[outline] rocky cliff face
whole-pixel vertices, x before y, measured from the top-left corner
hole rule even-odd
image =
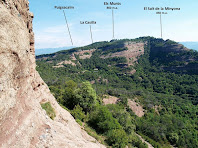
[[[38,147],[89,147],[87,148],[105,147],[99,144],[95,139],[91,137],[84,131],[80,127],[69,113],[60,107],[53,96],[51,94],[47,86],[40,77],[36,70],[34,47],[34,34],[32,30],[32,24],[33,14],[29,12],[29,2],[26,0],[0,0],[0,147],[13,147],[17,148]],[[54,121],[49,118],[41,107],[40,102],[50,102],[55,110],[56,112],[56,117]]]

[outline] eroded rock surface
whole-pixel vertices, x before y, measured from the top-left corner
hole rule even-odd
[[[143,112],[145,111],[142,106],[135,101],[136,100],[138,99],[136,97],[135,100],[128,99],[128,105],[135,114],[139,117],[143,117],[145,113]]]
[[[40,147],[38,148],[47,147],[67,147],[71,148],[80,147],[95,148],[104,146],[98,143],[95,139],[91,137],[84,131],[80,127],[69,113],[60,107],[53,96],[51,94],[47,86],[40,77],[38,73],[35,69],[36,65],[35,62],[34,39],[34,35],[32,25],[33,14],[29,12],[29,2],[26,0],[0,0],[0,147],[11,148],[17,148]],[[56,112],[56,117],[54,121],[49,118],[41,107],[40,102],[49,102],[51,103]]]
[[[133,42],[126,42],[124,46],[125,47],[129,50],[125,50],[120,52],[111,53],[106,55],[102,55],[101,58],[120,57],[126,57],[128,66],[134,65],[134,63],[136,63],[139,57],[144,54],[144,45],[148,43],[139,42],[141,43]]]
[[[120,99],[114,96],[106,95],[105,95],[103,99],[104,106],[105,105],[110,104],[114,104],[118,103],[118,102]]]

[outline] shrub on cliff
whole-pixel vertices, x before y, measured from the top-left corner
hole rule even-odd
[[[41,104],[41,106],[46,112],[49,117],[53,120],[55,120],[53,119],[57,116],[56,115],[54,108],[51,106],[50,102],[45,103]]]

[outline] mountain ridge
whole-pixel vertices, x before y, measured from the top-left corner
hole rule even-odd
[[[76,108],[72,107],[79,102],[69,103],[68,102],[79,98],[78,90],[81,90],[84,83],[88,84],[94,88],[98,97],[99,103],[99,107],[90,111],[87,123],[100,134],[99,127],[92,121],[94,116],[94,121],[101,119],[100,113],[102,109],[109,111],[112,115],[122,126],[129,138],[131,136],[127,129],[129,125],[122,123],[127,123],[127,119],[132,119],[132,124],[133,128],[132,133],[137,133],[147,140],[155,147],[169,148],[172,145],[179,147],[197,147],[198,143],[196,139],[197,130],[197,118],[195,118],[197,113],[198,95],[198,79],[197,75],[198,69],[198,52],[187,48],[182,45],[170,40],[166,40],[149,37],[141,37],[136,39],[114,40],[107,42],[98,42],[84,47],[72,49],[67,51],[62,51],[49,55],[42,55],[37,57],[37,69],[46,83],[50,86],[50,89],[59,102],[63,104],[73,112]],[[70,89],[74,90],[71,98],[67,94]],[[137,116],[136,110],[142,111],[141,116]],[[139,145],[130,141],[134,147]],[[72,86],[78,86],[76,89],[70,88]],[[104,103],[109,101],[111,104]],[[139,106],[138,110],[136,106]],[[75,118],[78,119],[77,115]],[[73,85],[69,83],[74,83]]]
[[[109,42],[100,42],[94,43],[90,45],[78,48],[74,48],[67,51],[63,50],[49,55],[45,55],[37,56],[37,60],[40,60],[45,57],[48,61],[49,63],[51,59],[53,62],[53,58],[60,62],[55,64],[61,65],[60,63],[64,63],[64,61],[60,61],[60,58],[61,59],[67,59],[65,63],[71,63],[70,59],[71,60],[75,61],[76,59],[75,55],[78,55],[80,60],[82,58],[84,54],[87,54],[89,58],[93,55],[90,52],[89,54],[90,50],[96,49],[95,53],[98,52],[101,59],[102,58],[111,58],[118,57],[122,58],[123,57],[127,58],[127,62],[124,64],[128,64],[128,66],[133,65],[134,65],[135,61],[137,61],[138,57],[144,54],[144,46],[150,46],[151,48],[149,52],[150,52],[150,60],[156,60],[156,56],[160,61],[158,62],[163,62],[161,66],[164,69],[174,72],[179,72],[176,70],[180,69],[181,72],[183,72],[187,69],[194,69],[191,71],[196,71],[196,63],[197,57],[195,60],[192,55],[197,53],[197,52],[189,49],[183,46],[183,45],[173,41],[169,40],[164,41],[164,40],[151,37],[141,37],[139,38],[133,39],[113,40]],[[185,52],[186,53],[192,54],[188,56],[186,54],[184,57]],[[86,56],[84,55],[84,59],[86,59]],[[83,50],[85,50],[83,54],[82,52]],[[168,59],[169,63],[164,63],[167,62]],[[64,58],[64,54],[66,55]],[[171,66],[171,62],[173,62],[172,64]],[[169,68],[166,67],[169,66]],[[71,55],[68,54],[73,54]],[[53,65],[56,66],[58,65]]]

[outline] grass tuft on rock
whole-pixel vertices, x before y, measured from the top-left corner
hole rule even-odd
[[[56,115],[54,108],[51,106],[50,102],[45,103],[41,104],[42,109],[44,109],[49,117],[53,120],[55,120],[53,119],[57,116]]]

